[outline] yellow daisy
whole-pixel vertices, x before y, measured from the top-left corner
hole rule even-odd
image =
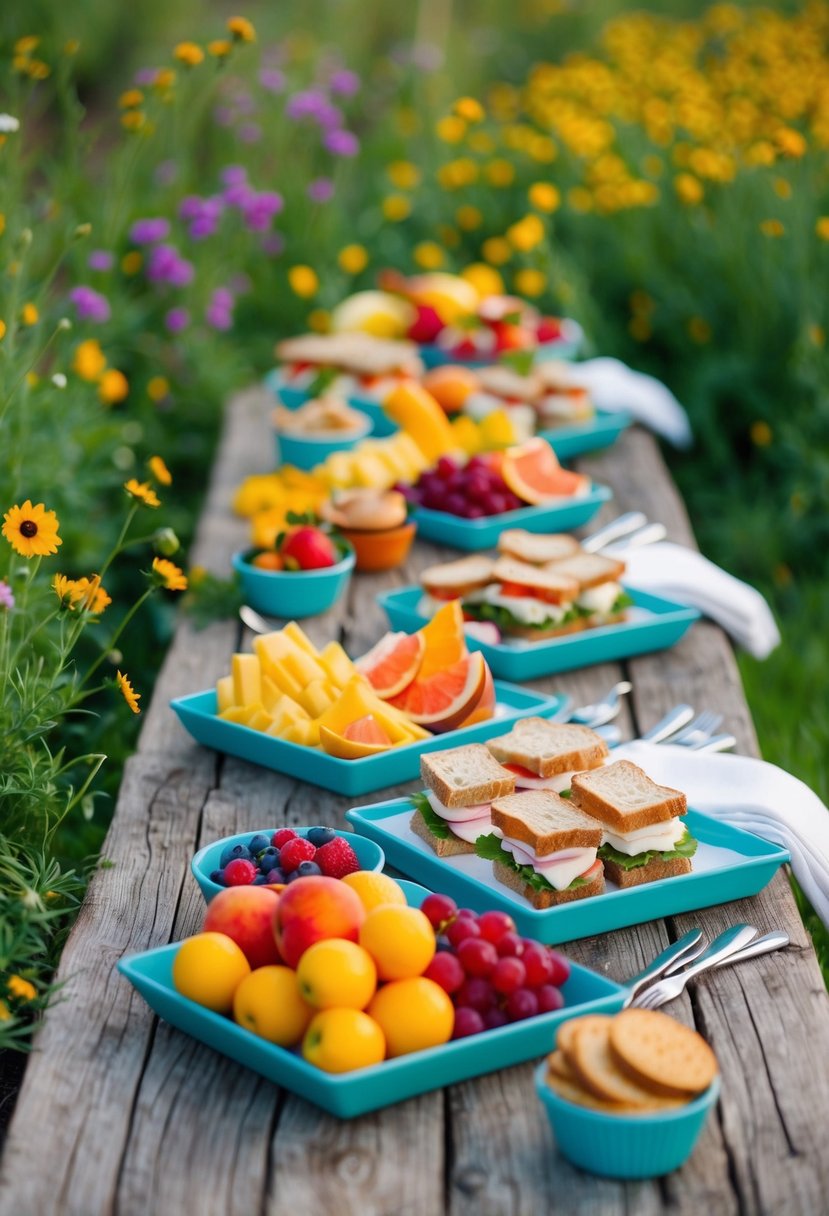
[[[108,605],[113,601],[101,584],[100,576],[96,574],[89,578],[81,578],[75,582],[72,597],[73,605],[80,605],[82,609],[97,615],[103,612]]]
[[[164,558],[157,557],[153,559],[152,568],[161,586],[172,591],[186,591],[188,584],[187,577],[181,569],[172,562]]]
[[[123,696],[133,713],[137,714],[141,712],[138,701],[142,695],[135,692],[128,677],[119,671],[117,673],[117,682]]]
[[[178,43],[174,49],[173,54],[176,59],[189,66],[196,66],[204,60],[204,51],[196,44],[189,41]]]
[[[153,455],[148,462],[148,466],[155,480],[161,484],[166,485],[172,484],[172,476],[163,459],[157,455]]]
[[[229,32],[235,39],[245,42],[253,42],[256,38],[256,32],[254,26],[248,19],[238,16],[229,18],[225,26]]]
[[[31,1001],[35,999],[37,995],[36,989],[32,983],[18,975],[12,975],[8,982],[8,993],[17,999]]]
[[[52,587],[62,606],[69,606],[73,601],[76,585],[75,580],[70,579],[66,576],[59,574],[55,574],[52,584]]]
[[[155,492],[151,487],[148,482],[140,482],[135,478],[131,478],[124,484],[124,488],[128,494],[145,505],[154,508],[160,507],[161,503]]]
[[[46,510],[43,503],[33,506],[29,499],[20,506],[14,506],[4,514],[3,535],[19,555],[26,557],[51,555],[57,552],[57,547],[63,542],[58,535],[59,521],[54,511]]]

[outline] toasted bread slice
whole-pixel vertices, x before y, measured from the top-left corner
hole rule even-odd
[[[438,857],[443,858],[464,854],[470,854],[475,852],[474,845],[452,834],[446,838],[437,837],[430,830],[421,812],[417,810],[413,814],[409,825],[412,831],[430,845]],[[447,825],[451,833],[451,824]]]
[[[677,857],[667,862],[657,857],[642,866],[626,868],[611,860],[602,859],[606,878],[620,888],[624,889],[689,873],[692,869],[691,859],[683,857]]]
[[[687,798],[680,791],[654,783],[640,767],[627,760],[621,760],[598,769],[576,774],[571,783],[571,799],[576,806],[613,829],[626,833],[682,815],[687,811]]]
[[[540,858],[564,849],[579,848],[599,848],[602,840],[602,827],[590,816],[585,814],[554,792],[547,790],[530,790],[495,799],[492,803],[491,818],[493,826],[499,828],[505,836],[528,845]]]
[[[626,567],[623,561],[598,554],[581,552],[552,562],[544,567],[559,576],[573,578],[578,584],[580,592],[607,582],[616,581],[624,574]]]
[[[531,403],[539,397],[544,387],[541,377],[534,371],[527,375],[522,375],[513,369],[503,364],[495,364],[478,370],[476,374],[481,389],[487,393],[517,401]]]
[[[501,556],[495,563],[492,575],[493,581],[509,584],[516,584],[534,591],[549,602],[559,604],[572,602],[579,593],[579,583],[570,576],[556,574],[554,566],[544,568],[509,557]]]
[[[377,338],[370,335],[357,333],[336,333],[327,335],[305,334],[280,341],[275,348],[278,360],[285,362],[307,362],[314,365],[335,367],[349,370],[361,375],[380,375],[398,371],[418,376],[423,368],[415,344],[407,341]]]
[[[502,767],[483,744],[470,744],[457,748],[421,755],[420,770],[423,781],[446,807],[458,808],[491,802],[495,798],[504,797],[513,793],[515,786],[515,777]]]
[[[593,881],[574,888],[569,887],[563,891],[558,892],[551,887],[540,891],[526,883],[518,873],[508,865],[494,860],[493,865],[493,875],[498,881],[526,899],[538,910],[543,910],[566,903],[582,899],[601,893],[604,889],[604,874],[600,871]]]
[[[519,764],[542,777],[573,771],[581,772],[598,766],[609,754],[607,745],[603,738],[587,727],[569,723],[552,723],[540,717],[531,717],[519,721],[508,734],[488,740],[486,746],[501,763]]]
[[[522,529],[508,529],[501,533],[497,547],[501,554],[532,564],[544,565],[581,553],[580,547],[576,539],[568,534],[534,534]]]
[[[439,598],[447,598],[447,592],[455,592],[458,597],[487,585],[491,582],[495,561],[483,554],[474,554],[453,562],[439,564],[427,568],[420,575],[421,586],[429,593]]]

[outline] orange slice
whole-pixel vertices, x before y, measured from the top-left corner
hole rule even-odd
[[[463,615],[459,600],[452,600],[441,607],[429,623],[418,631],[425,644],[425,648],[418,674],[419,679],[427,678],[458,663],[467,653],[465,638],[463,631]]]
[[[420,634],[388,633],[368,652],[356,661],[355,665],[360,673],[368,679],[378,696],[388,699],[402,692],[417,676],[426,647],[426,642]]]
[[[349,741],[375,745],[380,744],[386,747],[391,746],[392,740],[381,724],[377,722],[373,715],[369,714],[348,724],[343,731],[343,737]]]
[[[417,383],[401,382],[383,401],[384,410],[403,430],[410,434],[426,458],[433,463],[455,446],[453,433],[445,413],[433,396]]]
[[[573,496],[589,486],[589,477],[562,469],[551,446],[543,438],[537,437],[518,447],[509,448],[503,455],[500,466],[500,473],[508,487],[527,504],[539,504],[552,498]]]
[[[469,718],[479,703],[486,685],[488,666],[479,651],[467,656],[452,666],[425,679],[419,677],[400,695],[391,699],[390,703],[403,711],[417,723],[436,733],[442,733],[456,728]]]
[[[386,731],[369,715],[362,719],[358,719],[344,728],[342,735],[324,726],[320,726],[320,745],[327,754],[343,759],[351,760],[373,755],[388,750],[394,745]],[[355,731],[358,737],[348,738],[349,730]]]

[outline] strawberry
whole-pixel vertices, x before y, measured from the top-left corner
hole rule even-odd
[[[296,838],[298,834],[292,829],[286,828],[276,830],[271,841],[272,846],[279,849],[290,840]]]
[[[546,316],[539,321],[536,332],[537,341],[541,343],[558,340],[562,335],[562,328],[560,320],[556,317]]]
[[[339,559],[336,547],[328,536],[318,528],[306,525],[297,527],[289,531],[280,546],[280,552],[286,569],[299,570],[310,570],[326,568],[335,565]]]
[[[286,875],[292,873],[304,861],[317,860],[317,850],[311,842],[301,837],[296,837],[282,846],[279,853],[279,866]]]
[[[341,878],[348,874],[360,870],[360,864],[355,852],[347,840],[339,836],[317,850],[314,860],[320,868],[325,876],[337,878]]]
[[[417,315],[410,327],[408,333],[409,339],[422,344],[432,343],[443,328],[443,322],[435,309],[428,305],[416,305]]]
[[[523,326],[502,322],[496,322],[491,326],[496,335],[496,341],[495,348],[497,352],[513,350],[525,349],[534,345],[534,338],[530,331]]]

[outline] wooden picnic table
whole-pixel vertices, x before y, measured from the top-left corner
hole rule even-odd
[[[793,942],[788,950],[706,975],[670,1011],[702,1032],[716,1050],[723,1076],[722,1099],[688,1165],[663,1180],[624,1184],[584,1175],[559,1158],[532,1083],[533,1064],[510,1068],[343,1123],[161,1022],[114,967],[120,957],[183,938],[199,929],[205,905],[188,868],[194,850],[218,837],[271,824],[342,823],[350,800],[196,746],[173,718],[169,698],[204,688],[228,671],[232,652],[251,645],[237,621],[228,620],[198,631],[182,618],[165,661],[134,757],[127,764],[113,821],[102,852],[109,865],[96,873],[59,965],[64,996],[47,1016],[28,1066],[0,1165],[0,1216],[132,1216],[375,1213],[415,1216],[562,1213],[622,1214],[826,1213],[829,1209],[829,1154],[824,1146],[829,1109],[829,1002],[812,947],[782,870],[761,896],[578,941],[566,947],[572,958],[622,981],[695,923],[711,936],[738,920],[787,929]],[[701,621],[674,650],[538,681],[538,688],[567,691],[578,704],[594,700],[623,675],[634,685],[620,724],[633,735],[649,727],[677,701],[720,710],[744,754],[757,754],[756,739],[729,642],[716,626]],[[191,561],[226,576],[231,553],[246,543],[247,525],[230,512],[231,493],[244,475],[268,469],[271,442],[266,423],[271,401],[258,389],[232,401]],[[615,491],[604,518],[635,507],[664,522],[672,540],[694,544],[685,510],[651,437],[634,429],[610,450],[580,465]],[[418,542],[405,570],[354,577],[347,599],[306,627],[317,644],[337,637],[353,655],[364,652],[387,627],[374,594],[409,582],[442,552]],[[380,800],[394,790],[356,800]]]

